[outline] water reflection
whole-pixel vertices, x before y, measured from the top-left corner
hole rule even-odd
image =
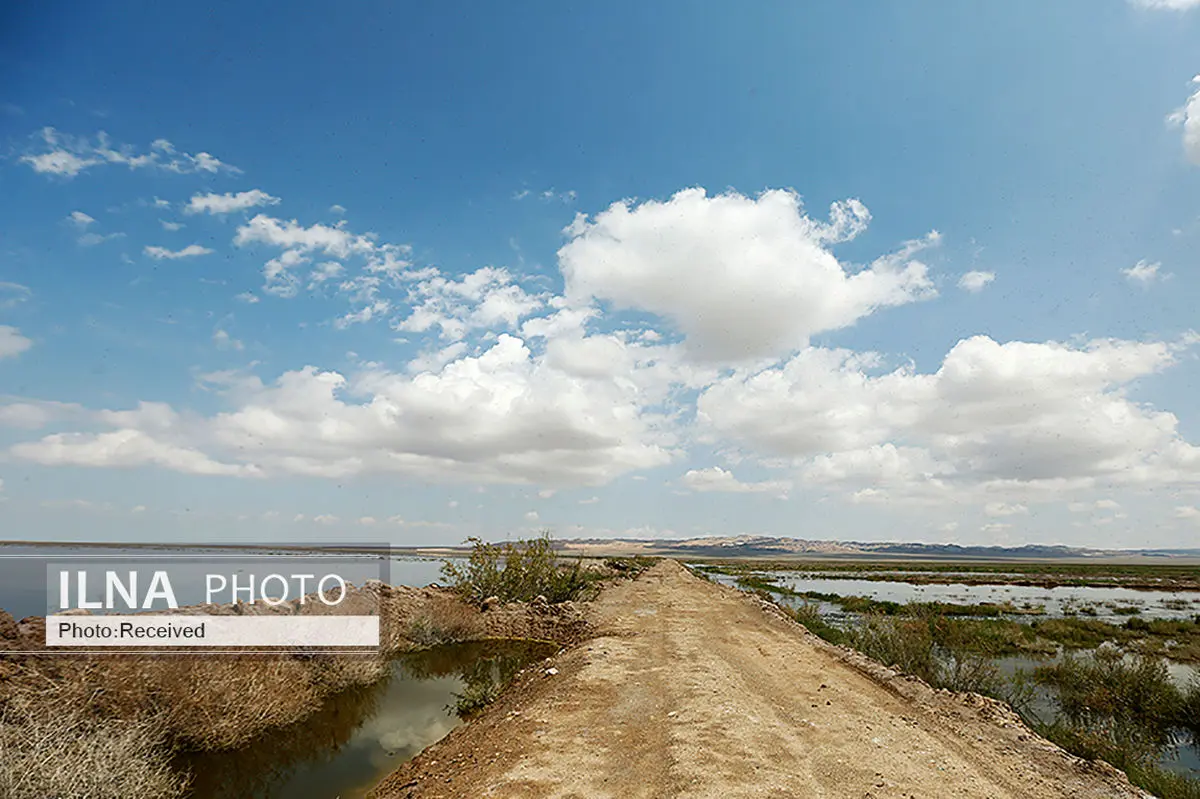
[[[388,677],[373,685],[349,690],[329,701],[319,712],[300,723],[278,730],[240,749],[182,756],[178,764],[194,775],[192,799],[357,799],[398,766],[450,732],[460,721],[455,710],[460,696],[505,684],[523,666],[554,653],[555,646],[525,642],[485,642],[445,646],[397,658]]]

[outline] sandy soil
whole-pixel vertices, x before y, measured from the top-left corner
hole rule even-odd
[[[668,560],[635,581],[608,590],[589,610],[598,635],[527,671],[481,718],[460,728],[387,779],[375,792],[379,799],[406,797],[556,797],[575,799],[649,797],[833,797],[876,798],[976,797],[1021,799],[1146,796],[1110,766],[1082,762],[1028,731],[1006,706],[977,696],[952,694],[897,675],[852,652],[829,646],[759,599],[692,577],[682,566]]]

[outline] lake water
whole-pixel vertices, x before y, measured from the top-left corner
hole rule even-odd
[[[330,700],[319,712],[304,721],[272,732],[255,742],[235,750],[181,756],[176,764],[195,775],[190,799],[360,799],[384,777],[462,723],[454,711],[456,695],[483,682],[505,684],[520,669],[555,653],[556,645],[500,641],[445,646],[397,658],[389,677],[374,685],[348,691]]]

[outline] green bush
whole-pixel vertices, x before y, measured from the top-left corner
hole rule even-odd
[[[497,597],[501,602],[530,601],[541,595],[551,603],[579,599],[593,588],[593,582],[583,570],[581,557],[567,567],[560,563],[547,532],[537,538],[495,545],[474,537],[466,540],[473,548],[465,564],[445,561],[441,572],[457,593],[467,601],[479,604],[491,597]]]
[[[1184,696],[1172,681],[1164,660],[1141,655],[1127,662],[1121,652],[1112,646],[1102,646],[1089,657],[1078,657],[1068,654],[1058,663],[1040,667],[1034,672],[1038,681],[1056,690],[1056,701],[1064,717],[1072,723],[1099,730],[1109,737],[1125,735],[1135,738],[1145,737],[1160,747],[1167,744],[1174,728],[1183,724]]]
[[[1000,698],[1004,696],[1005,681],[994,662],[987,656],[975,653],[954,653],[939,664],[935,678],[936,685],[953,691],[970,692]]]
[[[788,615],[818,637],[836,645],[841,645],[847,643],[849,639],[847,633],[826,621],[815,604],[805,603],[793,608],[784,608]]]
[[[935,656],[932,633],[927,620],[902,617],[890,617],[877,614],[867,614],[853,634],[852,645],[860,651],[881,663],[908,674],[916,676],[932,684],[937,682],[938,666]]]
[[[1052,724],[1034,724],[1037,732],[1073,754],[1091,760],[1102,760],[1124,771],[1132,783],[1163,799],[1200,799],[1200,781],[1181,774],[1173,773],[1161,767],[1156,761],[1158,749],[1141,738],[1112,728],[1083,726],[1061,719]]]

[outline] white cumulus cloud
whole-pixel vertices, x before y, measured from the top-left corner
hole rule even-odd
[[[1178,344],[1100,340],[1076,347],[1055,343],[997,342],[981,335],[957,343],[934,374],[919,374],[910,366],[879,374],[879,359],[842,350],[808,349],[778,367],[722,378],[701,393],[697,405],[697,420],[715,439],[748,448],[751,453],[791,459],[809,484],[842,487],[864,500],[900,498],[946,501],[991,493],[996,502],[1058,496],[1061,492],[1113,485],[1191,484],[1200,482],[1200,449],[1180,438],[1175,415],[1126,400],[1122,389],[1129,381],[1165,369],[1194,338]]]
[[[715,466],[710,468],[687,471],[679,481],[682,485],[696,492],[755,493],[769,493],[779,496],[786,495],[792,485],[786,481],[743,482],[737,479],[730,471]]]
[[[984,506],[984,514],[991,517],[1003,517],[1028,514],[1029,511],[1027,506],[1019,503],[992,502]]]
[[[1151,263],[1145,260],[1140,260],[1133,266],[1120,271],[1130,283],[1145,287],[1154,282],[1167,279],[1170,275],[1161,272],[1161,263],[1155,262]]]
[[[22,335],[16,327],[5,325],[0,325],[0,359],[17,356],[31,348],[33,344],[32,340]]]
[[[308,368],[283,374],[273,385],[227,375],[207,375],[205,382],[228,396],[232,409],[204,419],[160,405],[144,404],[134,411],[96,412],[94,422],[116,429],[109,432],[53,435],[12,448],[14,456],[42,462],[115,467],[150,462],[184,471],[219,468],[244,475],[281,474],[340,477],[363,473],[398,473],[424,479],[486,483],[537,483],[562,486],[603,484],[623,473],[662,466],[671,460],[676,442],[663,417],[641,406],[642,391],[619,376],[604,381],[579,379],[552,368],[515,337],[503,334],[481,355],[460,357],[437,372],[406,374],[370,370],[349,381],[341,374]]]
[[[814,221],[804,214],[799,197],[791,191],[769,190],[755,199],[732,192],[710,198],[702,188],[682,190],[665,202],[617,203],[590,220],[581,213],[565,232],[571,239],[558,253],[569,302],[577,305],[596,300],[611,302],[616,307],[648,311],[669,319],[685,336],[689,352],[703,360],[728,361],[783,354],[805,346],[811,334],[846,327],[879,308],[909,303],[936,294],[924,265],[912,256],[937,240],[936,235],[905,245],[899,252],[880,258],[865,268],[849,272],[826,247],[829,243],[856,231],[848,219],[865,220],[867,211],[840,210],[829,225]]]
[[[961,276],[958,282],[958,287],[966,291],[973,293],[979,293],[989,284],[994,281],[995,276],[994,272],[973,270],[966,273]]]
[[[1168,116],[1168,123],[1183,130],[1183,145],[1186,157],[1194,164],[1200,165],[1200,74],[1193,79],[1193,83],[1197,88],[1184,105]]]
[[[184,208],[184,212],[190,214],[206,213],[212,215],[220,215],[261,206],[274,205],[279,203],[280,199],[258,189],[254,189],[242,192],[218,194],[217,193],[197,194],[191,197],[188,203]]]
[[[1144,8],[1151,9],[1182,11],[1195,7],[1200,7],[1200,0],[1128,0],[1132,5]]]
[[[185,247],[180,250],[175,251],[159,246],[149,246],[144,247],[144,253],[148,256],[156,260],[161,260],[165,259],[172,260],[199,256],[211,254],[213,250],[194,243]]]

